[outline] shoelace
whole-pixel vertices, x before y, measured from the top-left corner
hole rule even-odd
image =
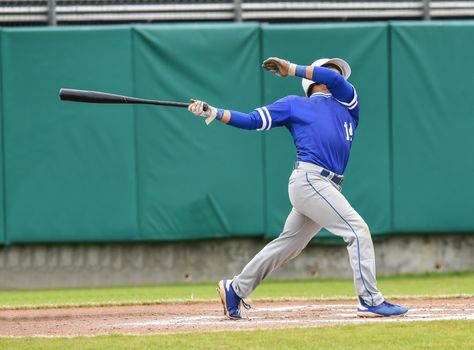
[[[240,315],[240,306],[242,303],[243,307],[247,310],[250,310],[252,308],[251,305],[247,304],[243,299],[241,299],[241,303],[238,304],[237,310]]]
[[[246,310],[248,310],[252,309],[252,306],[248,304],[242,299],[242,301],[241,299],[242,304]]]

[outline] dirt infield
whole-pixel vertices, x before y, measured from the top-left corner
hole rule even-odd
[[[399,322],[445,320],[474,320],[474,298],[413,299],[396,301],[410,307],[407,316],[395,318],[361,319],[356,317],[355,311],[357,306],[355,301],[256,301],[252,303],[253,309],[245,311],[243,320],[236,321],[228,320],[224,317],[220,301],[208,302],[173,304],[164,304],[140,306],[100,307],[0,311],[0,336],[62,336],[120,334],[147,334],[227,330],[245,330],[296,327],[314,327],[332,324],[359,324],[371,322]]]

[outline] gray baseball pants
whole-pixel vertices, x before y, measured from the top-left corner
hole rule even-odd
[[[283,231],[280,236],[269,243],[247,264],[239,275],[234,278],[233,285],[236,294],[243,299],[253,292],[266,276],[283,264],[299,255],[309,242],[323,227],[332,233],[343,238],[346,243],[353,275],[356,292],[370,306],[378,305],[384,300],[376,284],[376,272],[374,250],[369,228],[362,218],[352,207],[340,191],[340,187],[327,178],[320,175],[323,168],[310,163],[298,162],[289,180],[289,197],[293,208],[286,221]]]

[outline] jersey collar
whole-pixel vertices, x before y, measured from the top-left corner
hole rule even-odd
[[[332,94],[331,93],[315,92],[317,93],[313,93],[310,97],[311,98],[316,96],[331,97],[332,97]]]

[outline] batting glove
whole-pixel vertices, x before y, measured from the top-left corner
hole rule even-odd
[[[294,76],[296,69],[296,65],[286,60],[281,59],[276,57],[270,57],[265,60],[262,64],[263,68],[281,77]]]
[[[188,106],[188,110],[195,115],[198,116],[206,118],[205,121],[206,125],[208,125],[216,118],[217,114],[217,110],[215,107],[211,106],[204,102],[199,100],[195,100],[191,99],[192,103]]]

